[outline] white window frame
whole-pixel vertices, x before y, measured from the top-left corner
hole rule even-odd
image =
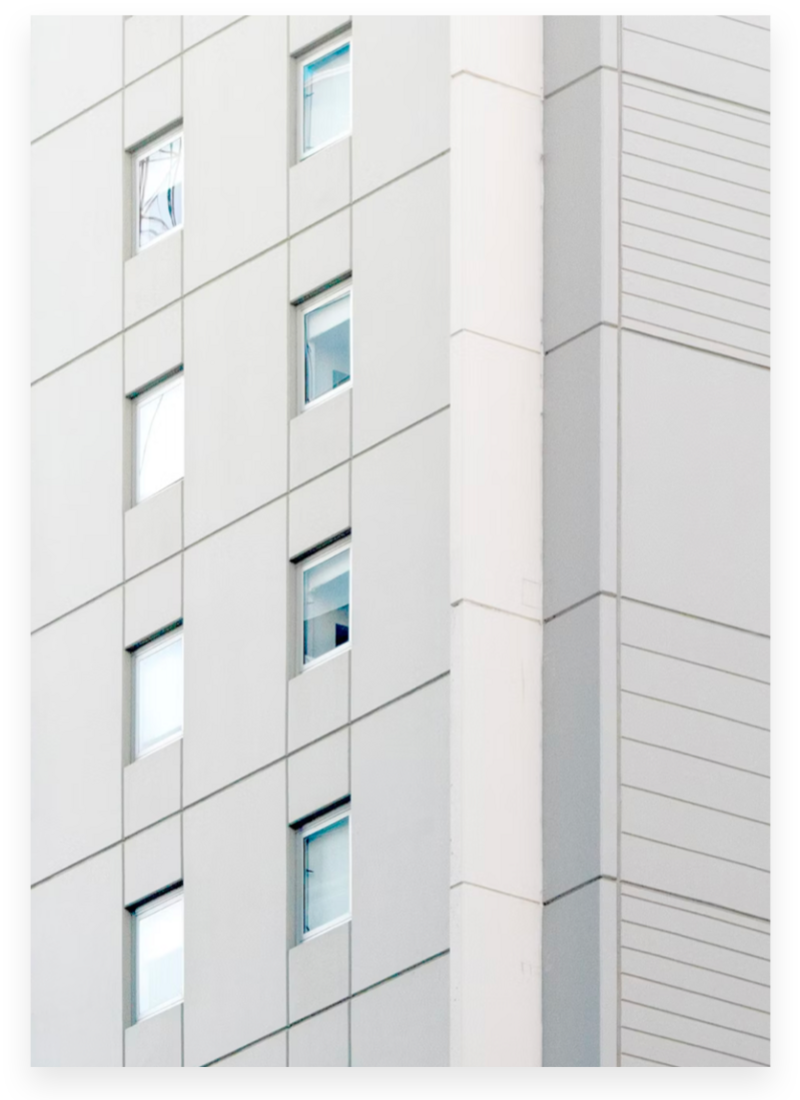
[[[147,1013],[141,1014],[139,1010],[139,966],[140,960],[139,937],[139,920],[142,915],[147,915],[171,905],[184,898],[183,883],[167,890],[151,900],[135,906],[131,913],[133,920],[133,1009],[134,1023],[151,1018],[183,1002],[185,994],[185,899],[184,903],[184,920],[182,928],[183,934],[184,968],[181,985],[182,991],[180,996]]]
[[[132,181],[133,211],[134,215],[132,229],[133,240],[132,245],[134,255],[139,254],[183,229],[184,222],[168,230],[144,244],[139,244],[139,165],[142,160],[165,145],[180,137],[182,142],[181,153],[183,160],[184,177],[182,185],[182,197],[183,213],[185,214],[186,177],[185,144],[185,132],[182,122],[178,127],[162,134],[138,149],[132,155]]]
[[[134,761],[142,759],[183,738],[184,718],[182,705],[182,721],[180,730],[159,741],[145,751],[139,752],[139,728],[140,710],[138,697],[139,687],[139,664],[141,659],[175,642],[178,637],[183,638],[183,621],[156,637],[140,644],[132,652],[133,665],[132,688],[131,692],[133,715],[133,751],[132,756]],[[182,672],[185,667],[185,643],[183,649],[183,659]],[[182,684],[182,689],[185,681],[185,675]]]
[[[182,366],[166,375],[155,380],[131,396],[133,423],[132,437],[133,443],[133,468],[132,472],[133,486],[133,501],[135,505],[155,497],[183,479],[185,475],[185,389],[184,394],[184,474],[155,492],[143,497],[140,492],[138,455],[139,451],[139,410],[142,405],[173,388],[184,384],[184,372]]]
[[[314,817],[297,829],[297,943],[304,942],[350,921],[352,917],[352,810],[349,799],[346,803]],[[348,908],[347,913],[309,931],[305,932],[305,907],[306,901],[305,880],[305,843],[308,838],[345,818],[349,818],[348,837]]]
[[[328,546],[305,557],[298,563],[299,589],[299,665],[301,672],[314,668],[350,650],[352,645],[353,629],[352,579],[353,575],[353,552],[351,534],[338,538]],[[305,609],[304,598],[304,579],[306,571],[341,552],[345,549],[349,550],[348,600],[348,641],[309,661],[305,661],[304,642],[304,613]]]
[[[298,163],[348,137],[352,135],[353,91],[353,66],[354,46],[351,30],[341,36],[331,39],[318,48],[297,57],[298,75],[298,126],[297,130],[298,152]],[[349,44],[349,116],[347,129],[338,135],[306,151],[303,150],[304,134],[304,84],[303,75],[305,67],[340,49]]]
[[[354,350],[354,335],[353,331],[354,315],[352,276],[337,283],[333,287],[313,295],[302,302],[299,311],[298,343],[299,347],[298,372],[299,384],[299,408],[302,413],[311,408],[315,408],[321,404],[351,389],[353,382]],[[305,365],[305,319],[308,314],[336,300],[350,295],[350,350],[349,377],[347,381],[314,399],[306,402]]]

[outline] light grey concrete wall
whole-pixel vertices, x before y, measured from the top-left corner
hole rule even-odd
[[[545,20],[545,368],[544,955],[545,1064],[551,1065],[755,1065],[768,1063],[769,426],[769,173],[769,21],[704,17],[555,17]],[[574,966],[576,956],[591,960],[582,972]]]
[[[541,841],[542,495],[541,474],[542,348],[542,22],[540,17],[463,17],[454,17],[451,28],[452,118],[450,356],[452,405],[451,490],[452,529],[450,575],[452,662],[451,692],[450,1063],[457,1066],[535,1066],[541,1064]]]
[[[445,1064],[448,1059],[449,550],[450,22],[448,18],[136,16],[35,21],[33,125],[33,941],[34,1064],[230,1066]],[[349,794],[353,805],[354,921],[302,945],[296,943],[293,822]],[[130,919],[126,908],[182,879],[185,898],[185,996],[183,1006],[137,1024],[131,1023]],[[353,644],[351,650],[301,675],[296,555],[353,526]],[[130,748],[130,646],[182,618],[185,644],[184,738],[135,762]],[[298,297],[353,271],[354,384],[306,414],[299,411]],[[295,152],[297,55],[349,25],[354,39],[353,136],[300,164]],[[149,500],[132,503],[130,394],[182,365],[186,398],[185,478]],[[131,147],[181,120],[186,134],[184,230],[134,255],[130,209]],[[88,164],[94,197],[91,226],[73,213],[85,207]],[[396,81],[414,57],[414,81]]]

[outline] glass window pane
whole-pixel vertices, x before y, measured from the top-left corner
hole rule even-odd
[[[349,641],[350,555],[349,548],[305,569],[303,580],[304,663],[311,661]]]
[[[183,210],[182,200],[183,182],[183,144],[182,135],[172,139],[138,161],[137,196],[137,237],[138,247],[142,248],[163,234],[182,224]]]
[[[350,339],[351,298],[349,293],[305,313],[305,399],[308,403],[350,380],[350,364],[351,360]]]
[[[136,945],[137,967],[136,981],[137,999],[137,1018],[141,1018],[182,1000],[183,996],[183,893],[173,900],[136,914]]]
[[[349,865],[349,817],[346,817],[305,838],[304,845],[304,882],[305,892],[304,915],[304,932],[308,932],[349,915],[350,904]]]
[[[136,446],[137,500],[142,500],[183,477],[184,471],[184,393],[183,378],[155,388],[138,399],[136,421]]]
[[[144,647],[136,656],[136,757],[144,754],[162,742],[181,733],[183,717],[183,636],[179,634],[174,639],[166,644],[155,643],[152,647]]]
[[[303,150],[304,154],[350,132],[350,44],[348,43],[318,59],[303,66]]]

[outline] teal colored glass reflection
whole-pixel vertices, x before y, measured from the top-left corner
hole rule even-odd
[[[349,380],[351,368],[351,297],[348,293],[306,313],[304,318],[305,370],[305,402],[308,403],[331,391]]]
[[[303,577],[304,663],[315,660],[349,641],[350,599],[350,550],[348,548],[306,568]]]
[[[350,908],[349,831],[349,817],[345,817],[304,838],[304,908],[303,933],[307,934],[348,917]]]
[[[350,43],[346,43],[320,58],[303,66],[303,155],[330,143],[350,132]]]

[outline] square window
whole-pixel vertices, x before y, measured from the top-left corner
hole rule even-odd
[[[351,41],[347,40],[335,46],[328,45],[300,64],[301,124],[301,159],[349,134],[351,130]]]
[[[308,307],[303,313],[304,404],[307,405],[330,393],[351,380],[352,368],[351,316],[352,306],[352,296],[350,289]]]
[[[300,831],[301,860],[302,908],[301,940],[348,921],[351,913],[350,869],[350,812],[337,811],[315,819]]]
[[[338,543],[336,547],[313,556],[302,567],[303,664],[307,665],[323,658],[350,643],[351,563],[351,552],[349,544],[343,547]]]
[[[183,889],[175,889],[134,910],[135,1000],[135,1016],[138,1021],[181,1002],[183,998],[184,974],[183,944],[184,938],[184,920]]]
[[[183,716],[183,633],[181,629],[173,629],[157,640],[142,646],[134,652],[134,757],[139,758],[182,736]]]
[[[141,250],[165,235],[181,227],[183,222],[183,162],[184,142],[182,133],[175,133],[149,145],[134,157],[134,192],[136,197],[135,228],[135,248]]]
[[[184,473],[184,379],[181,371],[176,377],[152,387],[135,399],[135,501],[140,502],[183,477]]]

